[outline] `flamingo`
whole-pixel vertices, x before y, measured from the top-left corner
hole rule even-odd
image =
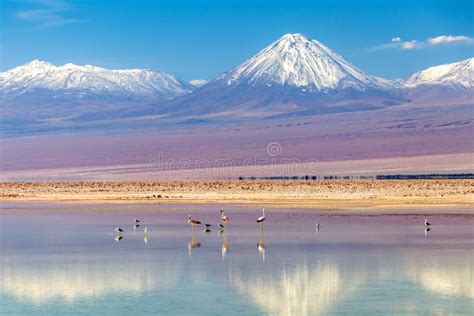
[[[191,225],[193,230],[194,230],[195,226],[200,225],[201,225],[201,222],[193,219],[192,218],[190,214],[188,217],[188,224],[190,224]]]
[[[263,222],[264,222],[266,218],[265,216],[265,212],[263,208],[262,210],[262,216],[261,216],[257,219],[257,223],[258,223],[262,226],[263,226]]]
[[[220,210],[222,222],[224,225],[228,225],[230,222],[230,220],[228,216],[225,216],[224,211],[223,209]]]
[[[424,224],[426,226],[431,226],[431,225],[427,220],[426,218]]]
[[[140,220],[139,220],[134,217],[133,220],[135,224],[141,223],[140,222]]]
[[[114,229],[114,232],[118,234],[122,233],[124,231],[120,228],[118,227]]]

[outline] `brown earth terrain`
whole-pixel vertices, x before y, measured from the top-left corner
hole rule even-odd
[[[216,179],[235,179],[241,176],[321,175],[326,174],[353,175],[407,173],[466,173],[474,170],[472,133],[474,125],[472,104],[453,105],[445,104],[425,106],[417,104],[392,107],[383,110],[321,115],[249,122],[238,122],[196,126],[188,125],[166,129],[146,128],[135,130],[115,132],[98,132],[62,134],[53,132],[49,135],[8,138],[0,138],[0,181],[162,181]],[[287,170],[278,167],[264,171],[253,167],[278,166],[297,166]],[[221,172],[222,167],[235,168],[235,172]],[[161,126],[160,122],[154,122],[155,127]],[[212,172],[203,175],[203,170]]]

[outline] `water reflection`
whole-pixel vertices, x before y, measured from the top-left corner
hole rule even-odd
[[[227,231],[227,229],[225,229],[222,235],[223,235],[223,240],[221,248],[221,258],[223,261],[225,257],[230,246],[228,242]]]
[[[201,246],[201,243],[197,241],[196,240],[195,235],[195,231],[193,226],[192,232],[192,236],[191,240],[188,244],[188,250],[189,256],[192,256],[192,253],[193,249],[202,247]]]
[[[123,230],[120,228],[118,227],[114,229],[115,234],[114,239],[117,242],[123,239],[122,232],[123,234]]]
[[[428,255],[424,256],[411,256],[406,259],[406,269],[408,277],[416,283],[421,285],[425,289],[431,292],[449,296],[462,296],[470,299],[474,299],[474,284],[473,280],[474,262],[474,256],[471,251],[455,258],[437,258],[436,260]]]
[[[145,260],[132,262],[126,259],[116,258],[95,258],[89,254],[82,256],[67,256],[67,259],[57,256],[44,258],[8,257],[2,259],[1,276],[1,286],[3,291],[23,300],[29,300],[34,303],[46,302],[52,299],[63,299],[70,301],[86,297],[97,297],[114,293],[129,293],[140,294],[158,289],[174,287],[178,282],[181,271],[181,265],[177,263],[160,264],[160,269],[156,269],[156,263],[152,260]]]
[[[348,284],[344,284],[344,277],[341,271],[335,264],[329,263],[322,263],[316,266],[311,266],[308,264],[304,263],[293,268],[285,267],[275,275],[256,273],[249,274],[243,273],[237,273],[233,274],[230,280],[231,285],[243,293],[264,310],[273,315],[317,315],[326,313],[336,302],[355,289],[360,280],[353,280]]]
[[[258,252],[260,253],[262,257],[262,261],[265,261],[265,254],[266,250],[264,238],[264,230],[262,229],[260,230],[259,241],[257,245]]]
[[[273,222],[257,232],[254,221],[246,227],[240,224],[234,216],[235,225],[231,232],[224,231],[218,236],[193,230],[190,237],[188,227],[163,225],[163,229],[152,231],[154,241],[148,244],[148,229],[143,229],[143,234],[126,231],[124,241],[116,243],[110,239],[112,230],[109,226],[84,223],[82,227],[66,227],[62,232],[47,230],[30,234],[18,232],[16,227],[7,233],[0,231],[0,287],[0,310],[6,305],[23,308],[30,302],[56,307],[54,301],[79,302],[84,298],[102,308],[113,302],[135,299],[145,306],[160,306],[167,311],[158,314],[224,314],[226,306],[241,307],[240,314],[301,315],[340,314],[352,314],[356,308],[362,314],[404,314],[430,314],[435,313],[458,314],[469,309],[474,299],[472,243],[462,242],[439,228],[433,238],[425,238],[419,226],[409,228],[408,233],[399,231],[399,225],[392,230],[374,231],[380,226],[359,226],[359,230],[349,230],[346,223],[338,227],[325,223],[323,233],[315,237],[314,222],[300,225]],[[212,310],[207,302],[219,300],[222,310]],[[199,248],[198,252],[191,261],[183,248],[186,243],[190,257]],[[272,255],[266,256],[266,241]],[[191,311],[183,312],[183,306],[192,307]],[[382,299],[376,302],[371,299],[375,296]],[[221,260],[215,256],[220,249]],[[34,231],[30,226],[24,232]],[[2,228],[9,226],[1,223]]]

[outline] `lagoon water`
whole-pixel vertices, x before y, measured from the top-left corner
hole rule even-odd
[[[216,226],[219,216],[216,206],[203,205],[161,206],[158,212],[140,210],[141,205],[127,206],[126,210],[99,212],[95,205],[74,212],[73,207],[30,209],[24,206],[4,208],[0,211],[0,315],[45,315],[88,314],[111,315],[276,315],[435,314],[472,315],[474,310],[474,266],[473,217],[468,215],[427,216],[434,226],[426,234],[422,215],[339,215],[312,210],[268,209],[264,231],[260,231],[255,221],[261,212],[247,207],[229,207],[226,214],[232,219],[227,232],[219,234]],[[193,234],[186,222],[187,215],[192,209],[193,217],[214,225],[208,234],[198,227]],[[124,229],[123,238],[117,241],[113,229],[118,226]],[[134,230],[132,220],[135,215],[144,224]],[[145,225],[149,231],[147,239],[143,233]],[[314,226],[317,220],[321,224],[318,232]]]

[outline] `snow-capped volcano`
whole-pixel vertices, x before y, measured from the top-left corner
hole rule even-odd
[[[462,88],[474,88],[474,58],[470,58],[463,61],[431,67],[413,74],[405,81],[405,85],[409,88],[413,88],[425,85],[426,86],[449,86],[455,88],[457,87]]]
[[[382,79],[369,75],[352,65],[342,57],[331,50],[317,40],[311,40],[301,34],[287,34],[265,48],[247,61],[221,76],[216,80],[223,80],[229,85],[247,84],[252,85],[282,86],[286,85],[306,89],[310,91],[324,91],[341,88],[352,88],[363,91],[369,88],[389,88],[390,81]]]
[[[286,34],[246,61],[192,93],[171,101],[158,109],[152,109],[153,113],[174,115],[233,116],[273,116],[287,113],[297,115],[365,110],[383,107],[399,103],[400,98],[399,83],[370,75],[362,71],[318,41],[309,39],[301,34]]]
[[[27,94],[33,94],[39,91],[62,97],[66,94],[72,97],[83,97],[87,95],[103,94],[150,100],[171,99],[190,92],[194,89],[192,86],[170,74],[155,71],[138,69],[122,70],[110,70],[90,65],[80,66],[69,63],[61,66],[57,66],[44,61],[35,60],[5,72],[0,73],[0,93],[5,96],[15,97]]]

